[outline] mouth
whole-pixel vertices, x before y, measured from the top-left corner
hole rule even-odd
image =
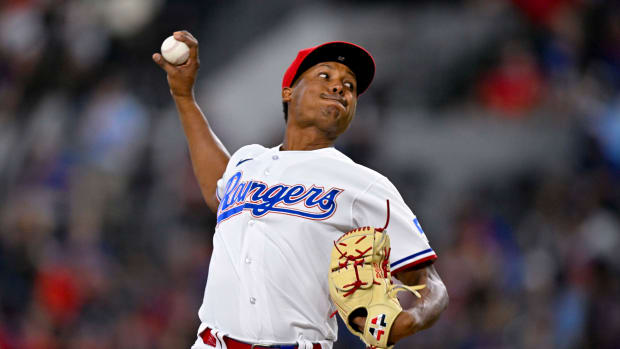
[[[319,96],[324,99],[333,100],[338,102],[346,109],[348,102],[342,96],[338,95],[328,94],[323,93]]]

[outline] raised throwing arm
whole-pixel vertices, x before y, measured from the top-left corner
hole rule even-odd
[[[194,172],[200,186],[203,197],[211,211],[216,212],[219,203],[216,194],[216,182],[220,179],[226,168],[230,155],[224,146],[212,130],[207,120],[195,100],[193,87],[200,64],[198,53],[198,42],[188,31],[178,31],[173,34],[176,40],[184,42],[190,49],[190,55],[186,63],[176,66],[166,62],[159,53],[153,54],[152,58],[167,74],[167,79],[187,140]]]

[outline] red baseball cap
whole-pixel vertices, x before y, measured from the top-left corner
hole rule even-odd
[[[367,50],[357,45],[347,42],[338,41],[334,42],[329,42],[313,47],[300,50],[297,56],[288,68],[283,76],[282,87],[291,87],[303,72],[318,63],[331,61],[341,63],[349,67],[355,75],[357,82],[357,90],[359,95],[366,91],[371,83],[375,73],[375,63],[373,58]]]

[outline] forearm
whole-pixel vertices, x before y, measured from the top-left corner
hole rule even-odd
[[[417,299],[412,307],[404,310],[397,318],[390,334],[390,343],[395,343],[403,338],[430,327],[439,319],[440,315],[446,308],[448,304],[448,296],[446,288],[433,266],[429,266],[424,274],[412,274],[408,279],[406,276],[401,279],[406,285],[425,284],[426,288],[420,290],[422,297]]]
[[[200,64],[198,52],[198,41],[188,31],[176,31],[174,35],[175,40],[184,42],[190,50],[188,60],[182,65],[173,65],[165,61],[160,53],[153,54],[152,58],[167,74],[167,79],[171,94],[175,102],[184,131],[188,142],[193,169],[200,186],[201,191],[208,206],[213,212],[217,212],[218,202],[216,195],[217,182],[225,171],[230,155],[211,129],[207,120],[194,99],[193,87]]]
[[[193,168],[196,177],[200,186],[201,191],[207,204],[212,211],[216,212],[218,204],[217,200],[215,196],[217,180],[221,177],[224,172],[230,157],[228,152],[212,130],[207,120],[197,104],[193,96],[176,96],[172,95],[175,102],[188,144]]]

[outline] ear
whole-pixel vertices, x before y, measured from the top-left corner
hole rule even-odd
[[[282,102],[290,102],[292,93],[293,92],[292,88],[288,87],[284,87],[282,90]]]

